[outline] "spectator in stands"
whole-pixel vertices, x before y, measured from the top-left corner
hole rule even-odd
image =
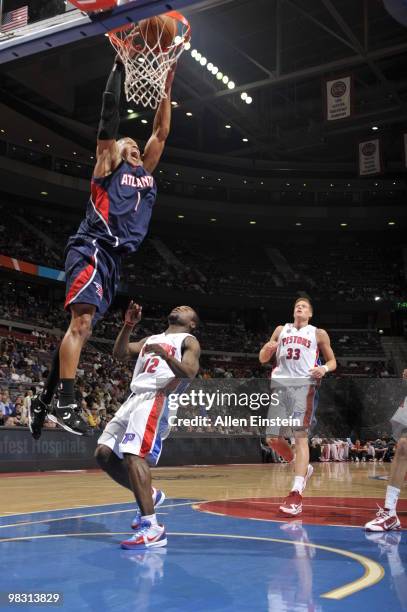
[[[0,394],[0,412],[6,417],[11,416],[15,416],[16,412],[15,405],[10,398],[8,389],[3,389]]]
[[[349,455],[351,459],[357,462],[362,461],[366,461],[367,453],[367,448],[366,444],[358,439],[354,442],[356,443],[352,445],[350,449]]]
[[[375,451],[375,457],[379,462],[383,462],[383,460],[387,452],[388,448],[384,441],[379,438],[373,444]]]

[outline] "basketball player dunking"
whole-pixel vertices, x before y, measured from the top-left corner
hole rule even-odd
[[[33,398],[29,415],[29,426],[34,439],[40,438],[43,424],[57,386],[61,383],[59,398],[55,413],[48,416],[68,431],[81,435],[87,431],[87,426],[75,401],[74,382],[82,349],[92,332],[92,327],[107,311],[115,295],[119,280],[121,256],[136,252],[147,233],[157,192],[156,185],[152,173],[160,160],[170,128],[171,112],[171,89],[174,76],[174,70],[169,73],[166,84],[166,97],[160,102],[155,116],[152,134],[142,154],[136,141],[130,138],[117,139],[120,121],[119,110],[124,67],[117,57],[105,88],[97,139],[97,160],[91,182],[91,193],[85,216],[76,234],[70,237],[66,249],[66,294],[65,309],[71,312],[71,323],[53,358],[49,376],[43,393]]]
[[[291,491],[280,507],[280,511],[293,516],[302,513],[302,495],[308,480],[314,471],[309,462],[308,433],[313,421],[316,407],[317,387],[321,379],[328,373],[336,370],[336,361],[327,332],[308,324],[314,312],[309,298],[298,298],[294,306],[294,322],[278,326],[274,331],[269,341],[264,345],[259,354],[259,359],[262,364],[268,363],[275,355],[276,365],[272,371],[271,377],[272,385],[278,390],[279,406],[270,406],[268,418],[295,419],[296,421],[291,428],[282,428],[277,424],[267,429],[267,444],[290,463],[293,459],[293,453],[285,438],[295,434],[295,477]],[[318,358],[320,351],[324,357],[325,365],[319,365]]]
[[[140,549],[165,546],[167,542],[164,526],[158,524],[154,509],[165,500],[163,492],[152,489],[149,464],[156,465],[160,456],[163,440],[168,436],[170,429],[168,395],[182,392],[199,371],[200,344],[192,334],[199,323],[198,314],[189,306],[181,306],[172,310],[168,317],[168,328],[162,333],[145,338],[137,342],[129,342],[132,331],[141,318],[142,308],[131,302],[125,316],[125,321],[114,347],[114,356],[119,359],[127,360],[138,356],[130,386],[132,392],[105,429],[98,441],[95,456],[101,468],[116,482],[133,491],[140,509],[132,523],[135,534],[121,543],[123,549]]]

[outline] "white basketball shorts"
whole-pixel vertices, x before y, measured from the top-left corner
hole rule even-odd
[[[168,421],[169,411],[167,397],[162,391],[137,394],[131,394],[105,428],[98,440],[98,444],[103,444],[112,449],[119,458],[123,460],[123,454],[127,453],[136,455],[146,459],[150,465],[157,465],[162,449],[162,442],[168,435],[170,431],[170,426]]]

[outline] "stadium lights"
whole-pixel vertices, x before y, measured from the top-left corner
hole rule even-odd
[[[302,223],[300,222],[298,222],[294,225],[298,226],[302,226]]]
[[[186,50],[190,50],[191,46],[191,43],[190,42],[186,42],[184,46],[185,51]]]
[[[211,222],[215,222],[218,220],[215,218],[211,218],[210,220]]]
[[[174,107],[178,106],[178,102],[173,100],[172,102],[171,100],[171,105]]]
[[[184,215],[177,215],[177,218],[180,219],[184,219]]]
[[[28,139],[29,142],[33,142],[33,139],[31,138]]]
[[[381,300],[381,297],[379,296],[375,296],[374,298],[374,302],[375,300],[376,302]]]
[[[348,224],[346,223],[341,223],[340,226],[343,227],[347,227]]]
[[[384,332],[384,330],[383,329],[379,329],[378,332],[379,334],[383,334]]]
[[[50,144],[46,144],[46,147],[49,148],[50,148]]]
[[[48,192],[44,191],[43,192],[42,190],[41,195],[46,196],[48,195]]]
[[[256,221],[252,220],[248,222],[250,223],[248,224],[255,225],[256,223]]]
[[[231,125],[227,124],[225,126],[226,129],[231,129]]]
[[[393,221],[389,221],[388,224],[390,226],[394,226],[395,224],[395,222]]]
[[[73,155],[75,155],[76,157],[77,153],[76,151],[75,151],[73,151]]]
[[[219,68],[210,61],[200,52],[195,48],[190,51],[191,57],[197,61],[202,67],[206,67],[209,72],[219,81],[226,85],[229,90],[234,90],[237,84],[226,75],[219,70]],[[249,96],[246,92],[243,92],[240,97],[243,102],[250,104],[253,102],[253,98]],[[189,50],[191,49],[191,45],[188,43],[183,47]],[[175,40],[176,44],[180,37],[177,36]]]
[[[376,131],[380,128],[377,126],[372,126],[372,130],[375,131]]]
[[[127,113],[130,114],[134,113],[133,112],[133,110],[131,109],[127,109]]]
[[[242,142],[248,143],[248,138],[242,138]]]
[[[193,116],[192,112],[188,111],[187,113],[186,111],[186,116],[191,117]]]
[[[145,119],[141,119],[141,123],[146,124],[149,122]]]

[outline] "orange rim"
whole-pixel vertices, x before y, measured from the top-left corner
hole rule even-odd
[[[171,11],[163,14],[177,20],[188,29],[186,31],[182,38],[187,42],[190,38],[191,34],[191,30],[190,25],[188,21],[182,14],[177,11]],[[116,33],[128,30],[135,27],[136,23],[131,23],[127,24],[118,27],[108,32],[109,38],[119,40],[117,41],[123,42],[116,36]]]

